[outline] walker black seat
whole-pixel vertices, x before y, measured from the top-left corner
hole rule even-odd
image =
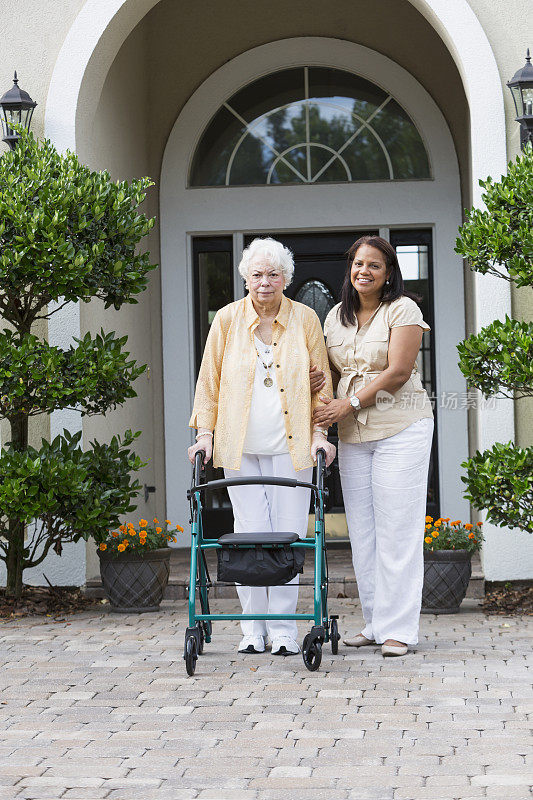
[[[229,533],[219,537],[218,542],[221,546],[217,551],[217,579],[222,582],[237,582],[245,585],[260,586],[283,585],[290,581],[299,573],[303,572],[305,553],[303,549],[290,547],[300,539],[295,532],[253,532]]]
[[[255,546],[264,544],[269,545],[284,545],[299,541],[299,536],[293,532],[270,532],[249,532],[235,533],[233,532],[221,535],[218,539],[218,543],[222,545],[250,545]]]

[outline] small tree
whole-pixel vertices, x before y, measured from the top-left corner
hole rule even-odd
[[[483,196],[485,210],[475,209],[467,213],[467,220],[460,230],[455,250],[468,260],[472,269],[482,274],[492,274],[522,287],[533,286],[533,150],[529,144],[522,155],[509,164],[507,176],[495,183],[490,177],[479,184],[486,190]],[[518,399],[533,396],[533,324],[506,317],[505,321],[496,321],[458,345],[460,368],[470,385],[480,390],[485,397],[498,396]],[[497,444],[463,463],[468,473],[462,479],[467,485],[466,496],[476,508],[486,510],[488,520],[497,525],[506,525],[531,532],[533,528],[533,447],[519,448],[512,443]]]
[[[83,415],[104,413],[136,395],[131,384],[143,371],[124,349],[128,337],[103,332],[93,337],[88,333],[65,351],[31,333],[36,321],[46,319],[69,302],[101,298],[106,308],[137,302],[135,296],[146,288],[148,272],[154,268],[147,253],[137,253],[137,246],[155,222],[136,211],[152,182],[148,179],[114,183],[107,172],[94,172],[81,164],[72,152],[60,156],[49,141],[40,142],[20,129],[21,138],[15,150],[0,157],[0,314],[10,327],[0,332],[0,417],[9,420],[12,440],[0,451],[0,557],[7,565],[7,594],[21,596],[23,571],[42,562],[51,548],[60,555],[62,544],[117,525],[119,517],[136,507],[131,503],[141,486],[130,475],[144,465],[129,447],[139,434],[127,431],[122,438],[115,436],[108,446],[93,441],[84,453],[80,447],[81,434],[70,435],[66,430],[50,443],[43,439],[39,451],[28,445],[28,417],[67,408],[78,409]]]

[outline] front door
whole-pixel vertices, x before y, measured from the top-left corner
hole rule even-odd
[[[336,233],[270,234],[294,252],[295,267],[293,281],[286,291],[286,295],[313,308],[323,324],[328,311],[338,302],[347,265],[346,252],[356,239],[365,234],[378,234],[377,229]],[[196,322],[196,352],[198,369],[209,326],[216,310],[233,299],[233,265],[232,236],[219,237],[195,237],[193,243]],[[402,230],[390,230],[390,240],[397,252],[406,288],[420,296],[424,317],[433,330],[431,271],[432,267],[432,239],[430,230]],[[231,507],[226,492],[210,500],[204,516],[204,526],[212,533],[229,531],[232,527]],[[434,337],[425,332],[417,365],[429,397],[434,397],[435,376],[434,359]],[[337,458],[328,477],[329,494],[326,511],[333,515],[344,515],[344,509]],[[427,502],[427,513],[438,517],[438,480],[436,440],[431,458]],[[346,536],[346,526],[331,518],[327,536]],[[336,426],[332,426],[329,438],[334,444],[338,443]],[[221,471],[208,468],[208,479],[221,476]],[[248,245],[255,235],[245,235],[244,246]],[[268,234],[256,234],[263,237]]]

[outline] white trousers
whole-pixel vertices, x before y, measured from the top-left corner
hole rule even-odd
[[[254,485],[229,487],[228,491],[233,508],[235,532],[261,532],[288,531],[297,533],[300,538],[306,538],[310,500],[310,489],[271,486]],[[288,585],[269,587],[253,587],[237,585],[237,590],[244,614],[262,613],[296,614],[299,576],[297,575]],[[274,456],[243,454],[240,470],[224,469],[226,478],[265,476],[296,479],[303,482],[312,482],[312,467],[295,472],[290,455],[286,453]],[[295,620],[276,620],[270,621],[258,620],[254,621],[241,621],[243,635],[269,635],[271,639],[283,636],[297,639],[297,626]]]
[[[384,439],[361,443],[339,442],[339,466],[354,567],[365,625],[362,632],[365,637],[380,643],[392,639],[412,645],[417,644],[423,580],[423,543],[426,507],[427,479],[434,422],[427,417],[412,424],[400,432]]]

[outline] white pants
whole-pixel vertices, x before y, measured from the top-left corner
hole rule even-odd
[[[364,636],[379,643],[392,639],[411,645],[417,644],[423,579],[423,549],[428,469],[434,422],[428,418],[415,422],[402,431],[384,439],[356,444],[339,442],[339,466],[354,567],[365,625],[362,631]]]
[[[229,487],[228,491],[233,508],[235,532],[288,531],[297,533],[300,538],[306,538],[310,500],[310,489],[270,486],[264,486],[259,485]],[[288,585],[269,587],[251,587],[238,585],[237,589],[244,614],[261,613],[296,614],[299,576],[297,575]],[[289,453],[272,456],[243,454],[240,470],[224,469],[226,478],[265,476],[296,479],[303,482],[312,482],[312,467],[295,472]],[[254,621],[241,621],[243,635],[269,635],[271,639],[282,636],[297,637],[297,626],[295,620],[276,620],[270,621],[258,620]]]

